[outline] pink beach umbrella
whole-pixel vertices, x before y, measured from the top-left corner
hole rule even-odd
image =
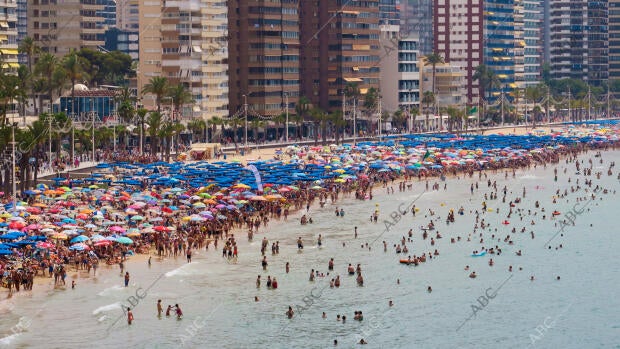
[[[113,226],[109,228],[110,231],[117,232],[125,232],[126,229],[122,227],[118,226]]]

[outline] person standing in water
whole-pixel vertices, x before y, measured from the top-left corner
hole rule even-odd
[[[183,315],[182,311],[178,304],[175,304],[175,310],[177,317],[178,321],[179,320],[183,317]]]
[[[132,311],[131,313],[131,308],[128,307],[127,310],[127,317],[128,325],[131,325],[133,321],[134,317]]]

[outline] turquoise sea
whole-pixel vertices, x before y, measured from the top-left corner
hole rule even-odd
[[[345,198],[336,203],[309,209],[315,223],[303,226],[298,223],[301,211],[289,217],[289,222],[273,222],[248,244],[245,233],[236,234],[241,242],[238,261],[231,263],[221,257],[221,250],[196,251],[191,265],[183,257],[161,260],[154,258],[151,268],[138,256],[126,266],[133,277],[127,289],[117,266],[100,268],[96,277],[71,272],[68,279],[76,278],[77,289],[55,290],[50,283],[34,286],[42,292],[24,293],[0,303],[0,347],[17,348],[180,348],[333,348],[335,339],[342,348],[620,348],[620,298],[617,291],[620,284],[618,215],[618,169],[606,176],[610,161],[620,162],[620,152],[604,152],[602,165],[591,151],[580,159],[594,159],[593,172],[603,172],[601,179],[576,173],[574,164],[564,163],[517,171],[515,177],[489,173],[487,178],[498,183],[498,200],[485,200],[490,210],[479,215],[491,228],[472,234],[476,210],[480,211],[484,196],[492,191],[484,178],[449,178],[440,184],[440,191],[426,191],[424,182],[415,181],[412,190],[399,193],[397,181],[393,185],[395,193],[387,196],[385,188],[377,187],[372,202]],[[413,228],[413,242],[407,244],[410,256],[437,250],[441,254],[416,267],[398,263],[405,255],[395,253],[393,247]],[[261,271],[260,241],[264,237],[280,243],[280,255],[268,255],[268,271]],[[184,311],[183,320],[156,317],[157,298],[165,305],[178,303]],[[591,195],[583,190],[585,178],[610,191],[606,194],[599,192],[594,200],[576,202],[576,198]],[[420,228],[432,218],[442,239],[424,240]],[[347,272],[347,264],[361,264],[365,284],[361,288]],[[308,279],[311,268],[327,274],[329,258],[335,258],[335,272],[311,283]],[[501,247],[502,254],[471,257],[471,253],[484,247]],[[135,322],[129,327],[119,305],[132,305]],[[454,223],[446,224],[447,211],[463,206],[466,215],[456,215]],[[508,220],[509,201],[521,196],[524,186],[527,193]],[[397,209],[410,206],[414,200],[419,212],[398,217]],[[278,290],[265,289],[267,275],[278,278]],[[343,281],[340,288],[329,288],[329,278],[338,273]],[[560,234],[557,223],[569,217],[571,221]],[[291,320],[284,315],[290,304],[297,312]],[[368,219],[377,207],[380,213],[378,224]],[[297,252],[297,238],[301,236],[306,245],[302,252]],[[556,189],[569,195],[552,203]],[[360,310],[365,314],[362,322],[353,320],[354,312]],[[315,246],[318,233],[323,235],[323,248]],[[345,209],[345,217],[335,217],[336,207]],[[258,290],[254,282],[260,273],[264,283]],[[502,187],[507,186],[507,202],[502,203]],[[477,182],[480,188],[470,195],[470,184]],[[582,189],[571,194],[578,178]],[[558,167],[559,181],[554,182],[553,169]],[[554,209],[562,213],[553,220],[550,216]],[[346,322],[336,320],[337,314],[346,315]],[[291,273],[285,274],[285,263],[290,262]],[[364,346],[356,344],[362,337],[369,343]],[[358,226],[359,237],[355,240],[353,227]],[[468,278],[470,271],[476,271],[478,278]],[[435,211],[435,217],[428,216],[428,209]],[[508,234],[513,244],[503,242]],[[544,212],[534,207],[537,200]],[[459,235],[462,241],[450,243]],[[384,253],[383,240],[389,248]]]

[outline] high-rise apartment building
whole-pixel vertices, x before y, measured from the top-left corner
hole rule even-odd
[[[29,2],[28,7],[28,34],[43,50],[58,56],[62,56],[73,50],[84,48],[97,49],[105,44],[103,38],[105,30],[101,24],[104,19],[98,14],[105,9],[100,0],[40,0]]]
[[[0,3],[0,52],[2,55],[2,69],[5,71],[15,71],[18,66],[18,45],[17,40],[18,36],[17,19],[17,0],[5,0]]]
[[[171,84],[183,84],[191,94],[196,104],[202,104],[202,33],[201,0],[170,1],[166,0],[163,2],[160,32],[162,53],[161,62],[162,76],[168,79]],[[194,110],[183,110],[181,115],[190,115]]]
[[[139,7],[138,0],[116,0],[116,25],[118,29],[125,31],[131,31],[135,30],[137,33],[139,26]]]
[[[465,75],[466,103],[470,105],[478,105],[480,95],[479,82],[472,79],[477,67],[484,62],[484,50],[486,37],[484,33],[485,26],[484,19],[484,1],[472,2],[468,0],[434,0],[434,51],[441,55],[452,67],[456,67],[463,71]],[[506,42],[506,47],[514,44]]]
[[[139,39],[139,60],[137,74],[137,89],[139,96],[139,103],[148,109],[154,109],[155,103],[153,96],[142,96],[141,92],[145,85],[154,77],[163,76],[162,71],[162,36],[161,29],[163,0],[151,0],[149,1],[139,1]]]
[[[608,21],[608,0],[600,1],[596,1],[588,0],[588,27],[585,32],[588,42],[588,80],[591,84],[599,86],[607,82],[609,75],[609,44]]]
[[[515,0],[484,0],[484,24],[483,61],[485,65],[496,73],[499,80],[498,86],[493,86],[489,91],[485,91],[492,98],[509,89],[516,88],[515,59],[516,55],[515,40]]]
[[[28,36],[27,31],[27,0],[16,0],[17,6],[16,10],[17,16],[17,40],[18,46],[23,39]],[[25,55],[20,54],[18,58],[20,63],[25,64],[27,63],[27,59]]]
[[[407,111],[419,107],[420,99],[420,87],[419,54],[417,38],[412,36],[405,38],[400,38],[399,34],[400,30],[399,26],[391,25],[382,25],[380,41],[381,47],[386,53],[382,57],[380,65],[380,88],[382,99],[382,110],[392,113],[398,110]]]
[[[183,84],[191,94],[194,102],[183,107],[174,118],[226,116],[228,114],[227,43],[227,8],[225,2],[217,0],[198,0],[172,1],[165,0],[139,2],[139,37],[140,41],[138,79],[139,93],[151,78],[159,76],[167,78],[171,84]],[[155,108],[154,96],[142,96],[142,103],[148,108]]]
[[[550,55],[551,73],[553,77],[558,79],[567,78],[579,79],[598,86],[608,79],[608,55],[609,51],[607,23],[607,1],[571,0],[573,1],[551,1],[550,8]]]
[[[102,18],[102,22],[100,24],[105,30],[116,27],[117,23],[117,4],[116,0],[98,0],[103,4],[103,9],[98,12],[98,16]]]
[[[17,4],[16,0],[5,0],[0,3],[0,52],[2,55],[2,70],[14,70],[18,66],[17,62],[18,48],[17,8]]]
[[[262,115],[274,115],[281,114],[285,108],[285,102],[288,98],[289,106],[295,105],[299,96],[300,74],[300,35],[299,10],[300,2],[296,0],[286,0],[269,2],[260,0],[229,0],[228,5],[229,61],[229,113],[234,114],[240,111],[247,103],[252,112]]]
[[[301,6],[301,64],[302,94],[311,100],[312,104],[328,111],[340,110],[343,106],[344,92],[348,84],[355,84],[363,96],[371,87],[379,89],[379,67],[381,56],[379,41],[380,32],[379,25],[379,0],[357,1],[340,0],[336,1],[320,0],[318,1],[302,1]]]
[[[223,117],[229,115],[228,106],[229,85],[228,72],[228,8],[225,1],[218,0],[203,0],[203,5],[201,9],[202,39],[202,91],[201,108],[203,115]]]
[[[379,5],[380,25],[400,25],[400,0],[379,0]]]
[[[434,0],[401,0],[400,8],[401,28],[401,37],[417,37],[419,41],[419,46],[420,54],[427,55],[433,52],[434,47],[433,24],[433,10]]]
[[[524,55],[524,83],[526,87],[540,83],[542,76],[542,64],[544,57],[543,45],[544,27],[544,5],[542,0],[523,0],[524,32],[523,38],[525,42]]]
[[[620,79],[620,0],[609,0],[608,16],[609,20],[609,79]]]

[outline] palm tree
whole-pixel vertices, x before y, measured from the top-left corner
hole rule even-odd
[[[479,83],[481,95],[484,95],[487,91],[487,87],[489,83],[489,73],[490,69],[484,64],[479,64],[475,69],[475,71],[472,77],[472,80],[480,82]]]
[[[172,138],[177,136],[184,130],[184,126],[182,124],[169,120],[164,122],[159,130],[158,134],[159,138],[164,140],[165,144],[165,148],[163,152],[164,152],[166,161],[170,162],[170,157],[172,145]]]
[[[326,142],[326,131],[327,113],[318,107],[314,107],[310,112],[311,117],[315,125],[315,145],[318,145],[318,134],[319,134],[318,130],[320,127],[322,138],[323,144],[327,143]]]
[[[391,117],[391,121],[392,127],[397,128],[403,128],[404,124],[405,126],[407,122],[407,115],[405,115],[401,109],[399,109],[395,111]]]
[[[19,90],[20,82],[18,75],[6,75],[0,72],[0,100],[1,104],[0,113],[0,127],[5,127],[7,120],[7,114],[10,105],[12,105],[14,101],[22,97],[24,92],[25,91]]]
[[[143,88],[141,92],[144,94],[151,94],[155,95],[155,99],[157,107],[157,112],[161,113],[161,106],[162,100],[167,94],[169,90],[168,85],[168,79],[164,77],[152,77],[149,81]]]
[[[85,67],[87,63],[83,58],[77,55],[76,51],[72,51],[64,57],[62,62],[62,66],[67,77],[71,82],[71,91],[72,103],[75,103],[75,86],[78,81],[83,81],[85,77]],[[75,113],[76,112],[72,107],[72,112]]]
[[[67,74],[63,66],[59,65],[60,66],[57,66],[53,73],[52,78],[52,84],[56,89],[56,94],[57,96],[61,96],[63,94],[63,90],[66,86],[69,81]]]
[[[443,58],[439,53],[435,52],[432,53],[423,57],[424,64],[427,65],[431,65],[432,67],[432,92],[436,94],[435,84],[436,86],[436,65],[445,63]]]
[[[33,61],[35,56],[39,54],[40,50],[39,46],[37,45],[31,37],[25,37],[21,42],[18,48],[19,53],[26,55],[27,59],[28,76],[33,77]],[[34,112],[36,116],[38,114],[38,110],[36,105],[34,89],[33,86],[29,86],[30,93],[34,107]]]
[[[292,118],[297,124],[297,134],[298,134],[297,138],[301,140],[302,134],[302,125],[310,109],[310,100],[305,96],[301,96],[295,108],[296,110],[296,115]]]
[[[214,138],[217,131],[217,125],[221,126],[221,131],[218,139],[220,143],[221,142],[223,138],[224,134],[224,130],[226,122],[224,119],[216,116],[215,116],[208,120],[212,128],[211,131],[211,135],[212,139]]]
[[[199,117],[188,122],[187,127],[188,130],[191,131],[192,139],[193,141],[193,136],[196,134],[200,135],[200,140],[205,135],[207,127],[207,122]]]
[[[373,87],[370,87],[364,97],[363,106],[365,111],[368,115],[368,118],[370,126],[370,130],[371,134],[374,134],[374,123],[372,119],[372,114],[376,111],[379,98],[380,98],[378,90]]]
[[[139,143],[141,147],[140,151],[141,151],[142,154],[144,149],[145,131],[145,123],[148,112],[148,110],[144,108],[139,108],[136,112],[136,117],[139,125],[140,135]]]
[[[49,108],[51,109],[53,102],[53,91],[54,87],[53,78],[54,71],[56,70],[58,64],[58,60],[55,56],[50,53],[46,52],[41,55],[35,65],[35,73],[45,78],[44,83],[47,91],[49,104]]]
[[[148,126],[148,134],[150,138],[151,154],[154,155],[157,153],[159,144],[159,135],[163,122],[163,115],[159,112],[150,112],[147,117],[145,121]]]
[[[328,115],[328,119],[333,126],[334,127],[335,135],[335,140],[336,144],[339,144],[340,132],[342,128],[346,126],[346,121],[343,117],[342,110],[336,110]]]
[[[415,131],[415,121],[420,112],[419,108],[416,106],[412,105],[408,107],[408,114],[413,121],[411,126],[409,127],[412,127]]]
[[[194,101],[192,96],[185,85],[181,84],[178,84],[169,88],[167,92],[168,96],[172,98],[174,111],[178,116],[182,106],[186,104],[193,103]]]
[[[286,113],[284,112],[275,116],[272,120],[274,124],[275,128],[275,140],[279,140],[281,136],[285,133],[285,128],[289,125],[285,125],[286,121]],[[283,129],[282,132],[279,132],[280,126],[281,125],[283,125]]]
[[[136,99],[133,95],[128,87],[123,87],[118,94],[114,98],[117,103],[118,107],[117,112],[122,122],[128,125],[134,117],[136,111],[134,107]]]
[[[525,89],[525,95],[526,99],[532,101],[533,105],[533,110],[538,106],[537,104],[541,102],[544,95],[546,91],[546,86],[543,84],[538,84],[534,86],[530,86]],[[536,119],[539,113],[535,113],[532,122],[532,126],[536,128]]]
[[[421,102],[426,105],[426,118],[425,123],[426,131],[429,131],[429,120],[430,106],[435,104],[435,94],[431,91],[426,91],[423,93],[423,97]]]

